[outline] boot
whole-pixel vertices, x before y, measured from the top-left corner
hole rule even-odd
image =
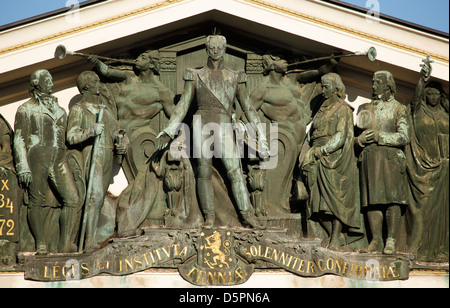
[[[43,212],[43,208],[39,206],[32,206],[30,205],[27,212],[28,216],[28,221],[30,226],[30,230],[35,240],[36,245],[36,255],[43,255],[48,254],[47,245],[45,240],[44,227],[44,221],[45,217]]]
[[[48,253],[47,246],[45,242],[41,241],[37,243],[36,248],[36,255],[47,255]]]
[[[214,192],[211,177],[212,172],[211,168],[206,167],[202,167],[198,167],[199,173],[199,177],[197,181],[197,192],[199,204],[202,210],[205,217],[205,222],[202,228],[209,229],[213,229],[215,220],[214,199]]]
[[[381,252],[383,249],[383,241],[380,239],[374,238],[370,243],[367,249],[367,252]]]
[[[77,251],[77,247],[74,242],[74,238],[73,234],[76,234],[77,229],[75,231],[77,220],[78,222],[77,216],[77,212],[75,208],[65,207],[62,211],[60,219],[61,226],[60,243],[60,252],[66,253],[75,252]]]
[[[383,252],[385,254],[391,255],[395,253],[396,249],[395,247],[396,245],[396,240],[395,240],[397,235],[400,223],[401,217],[401,209],[399,205],[395,204],[393,204],[387,209],[386,213],[388,224],[388,239],[387,237],[385,248]]]
[[[210,211],[205,212],[205,222],[203,226],[204,229],[213,229],[215,221],[215,215],[214,210]]]
[[[394,238],[388,238],[386,242],[385,249],[384,247],[383,253],[389,255],[390,255],[394,254],[396,250],[395,246],[396,242]]]
[[[382,223],[383,225],[383,215],[381,211],[375,210],[370,210],[367,212],[369,223],[369,225],[372,232],[373,237],[367,249],[368,252],[382,252],[383,248]]]
[[[240,212],[245,224],[247,224],[249,227],[262,230],[267,228],[267,226],[259,221],[256,217],[250,210],[245,210],[247,211],[242,211]]]

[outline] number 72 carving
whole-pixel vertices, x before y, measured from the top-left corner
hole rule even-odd
[[[13,236],[14,234],[13,230],[14,228],[14,221],[11,219],[8,220],[4,219],[0,219],[0,236],[4,235],[3,234],[3,228],[6,222],[6,227],[10,229],[6,232],[6,236]]]

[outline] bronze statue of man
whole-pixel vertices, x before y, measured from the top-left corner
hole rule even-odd
[[[149,50],[137,56],[133,70],[123,70],[110,67],[99,60],[94,56],[88,57],[89,61],[96,65],[99,73],[104,76],[120,82],[120,90],[119,97],[116,98],[119,123],[120,127],[124,129],[131,135],[132,129],[150,125],[151,120],[162,110],[169,118],[175,106],[173,101],[174,96],[170,89],[160,82],[156,75],[159,75],[159,62],[160,56],[158,50]]]
[[[256,110],[261,110],[269,120],[278,123],[279,127],[284,127],[293,133],[298,146],[302,144],[306,135],[306,127],[311,120],[312,110],[318,107],[310,105],[315,104],[314,97],[321,94],[320,84],[313,83],[314,80],[330,72],[338,63],[334,58],[330,58],[329,63],[323,65],[316,69],[310,69],[294,74],[295,81],[288,77],[287,72],[288,62],[279,56],[271,54],[267,54],[262,57],[264,70],[263,74],[267,76],[251,93],[250,98]],[[311,83],[307,87],[305,83]],[[317,100],[317,106],[321,100]]]
[[[94,55],[88,58],[90,62],[96,65],[98,73],[111,80],[118,83],[118,90],[112,92],[118,92],[113,94],[117,110],[117,116],[119,123],[119,127],[125,130],[130,140],[131,150],[127,152],[127,156],[122,166],[129,183],[134,179],[141,167],[156,150],[156,146],[150,144],[143,147],[139,143],[138,150],[133,147],[134,141],[138,140],[142,142],[140,134],[145,133],[150,134],[152,141],[162,129],[165,122],[172,114],[174,107],[174,95],[171,90],[167,87],[158,79],[160,63],[160,53],[156,50],[149,50],[140,54],[136,59],[131,69],[120,69],[109,66],[100,61]]]
[[[354,142],[353,108],[345,102],[345,87],[339,75],[331,72],[322,76],[321,82],[322,84],[324,101],[313,121],[310,134],[310,148],[303,163],[302,169],[306,177],[310,195],[308,202],[309,220],[318,221],[319,225],[326,231],[328,237],[324,242],[325,246],[338,250],[361,239],[364,235],[363,218],[360,205],[357,162],[354,152]]]
[[[118,125],[117,121],[107,108],[103,110],[103,116],[100,123],[97,119],[102,101],[100,94],[100,80],[97,74],[92,71],[85,71],[80,74],[77,80],[77,86],[82,96],[82,100],[72,107],[69,113],[67,133],[67,140],[70,145],[77,145],[82,152],[85,179],[86,183],[93,181],[92,192],[93,199],[92,206],[88,207],[89,199],[86,203],[87,219],[85,249],[90,250],[97,248],[97,243],[95,243],[95,235],[101,209],[109,186],[113,175],[113,170],[114,154],[122,155],[125,154],[127,147],[127,138],[123,138],[122,143],[116,143],[118,132]],[[99,139],[97,153],[94,166],[91,166],[91,157],[94,137],[101,135]],[[92,167],[96,169],[93,174],[93,178],[88,178]]]
[[[359,121],[359,127],[365,130],[357,137],[356,141],[363,149],[360,156],[361,165],[360,174],[362,207],[367,207],[367,213],[372,239],[368,248],[369,252],[382,251],[386,254],[393,254],[396,250],[396,239],[402,213],[402,206],[406,206],[409,202],[408,191],[408,181],[406,173],[406,157],[404,153],[404,147],[410,143],[410,130],[407,117],[407,108],[395,99],[396,86],[392,73],[385,71],[376,71],[372,79],[373,91],[373,101],[362,110],[359,116],[365,119],[365,121]],[[387,233],[386,243],[384,246],[382,232],[384,219],[386,219]]]
[[[159,148],[165,148],[178,131],[180,125],[187,113],[188,109],[195,97],[197,101],[197,110],[195,115],[201,117],[201,124],[202,130],[210,124],[217,124],[223,129],[216,135],[211,133],[209,129],[202,133],[193,136],[194,152],[201,153],[197,159],[197,192],[200,205],[205,217],[204,228],[213,228],[215,220],[214,195],[212,180],[212,158],[205,154],[202,148],[212,137],[215,141],[213,145],[222,149],[214,148],[214,153],[221,153],[220,158],[226,170],[239,211],[245,223],[251,227],[258,228],[263,227],[254,215],[243,175],[240,159],[235,146],[229,147],[225,146],[231,136],[227,135],[226,124],[231,124],[235,98],[239,101],[248,121],[258,126],[260,120],[248,97],[245,72],[239,71],[233,71],[224,67],[224,56],[226,48],[226,37],[219,35],[209,35],[206,40],[206,51],[208,55],[207,65],[200,69],[187,69],[184,76],[185,83],[183,95],[175,109],[167,127],[158,136],[160,143]],[[265,136],[264,132],[259,132],[258,137],[262,140]],[[263,141],[264,149],[268,152],[267,141]]]
[[[76,251],[76,245],[71,240],[73,221],[80,209],[81,205],[73,178],[70,171],[65,164],[67,115],[66,111],[59,106],[57,98],[52,95],[53,82],[51,74],[46,70],[40,69],[31,74],[29,92],[32,98],[18,108],[15,119],[14,154],[16,168],[20,184],[27,189],[29,198],[28,213],[28,219],[31,231],[36,241],[36,254],[48,254],[45,223],[46,192],[50,184],[62,201],[63,205],[60,219],[61,235],[60,252],[71,252]]]
[[[320,84],[312,81],[329,72],[338,64],[332,57],[329,63],[323,65],[316,69],[306,70],[292,75],[295,79],[288,77],[287,73],[288,65],[287,61],[275,54],[267,54],[262,56],[264,73],[267,77],[250,93],[250,99],[255,109],[263,114],[262,121],[277,123],[278,127],[279,145],[278,143],[279,163],[275,168],[266,170],[266,186],[263,192],[268,213],[272,215],[291,212],[290,203],[295,164],[298,159],[306,134],[306,127],[312,119],[313,112],[322,100],[314,98],[320,95],[321,89]]]

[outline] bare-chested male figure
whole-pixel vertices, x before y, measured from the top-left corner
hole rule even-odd
[[[119,83],[120,92],[115,98],[117,109],[117,113],[119,124],[119,128],[125,129],[130,141],[130,145],[133,146],[133,141],[137,136],[134,132],[140,128],[149,127],[156,135],[163,127],[164,123],[160,123],[159,115],[162,111],[168,119],[171,115],[174,108],[174,95],[171,90],[161,83],[156,75],[159,75],[159,60],[160,58],[158,50],[148,50],[138,56],[132,70],[124,70],[110,67],[99,60],[94,55],[88,58],[90,62],[96,65],[99,74],[121,83]],[[149,158],[156,148],[142,148],[142,155]],[[134,166],[135,170],[139,170],[139,166]],[[136,157],[131,158],[136,162]]]
[[[306,126],[311,120],[312,110],[310,105],[313,98],[321,93],[321,85],[316,83],[305,84],[329,72],[338,63],[333,59],[328,63],[315,70],[309,70],[296,74],[296,83],[286,76],[288,66],[287,61],[277,56],[271,55],[263,55],[263,62],[264,73],[268,77],[255,88],[250,97],[253,104],[256,110],[260,109],[269,120],[276,122],[280,125],[293,132],[298,144],[302,143],[306,133]]]
[[[278,166],[269,170],[265,170],[267,183],[264,193],[267,206],[266,210],[271,216],[290,212],[290,201],[293,172],[299,156],[303,142],[306,136],[306,126],[311,122],[314,109],[318,109],[321,99],[313,99],[321,94],[321,88],[320,83],[312,82],[323,74],[330,72],[337,63],[332,57],[329,63],[323,65],[316,69],[306,70],[291,76],[296,80],[289,78],[287,74],[288,62],[277,55],[267,54],[263,56],[263,72],[266,77],[253,91],[250,98],[256,110],[262,112],[261,119],[267,122],[278,124]]]

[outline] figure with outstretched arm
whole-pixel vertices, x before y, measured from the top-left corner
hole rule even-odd
[[[185,85],[183,94],[173,113],[167,126],[158,136],[160,149],[164,149],[175,136],[194,98],[198,101],[196,115],[201,117],[201,126],[216,124],[223,128],[225,124],[233,122],[232,117],[235,97],[238,100],[247,119],[259,129],[260,125],[260,120],[248,97],[246,86],[246,76],[244,72],[230,70],[224,67],[224,57],[226,46],[226,37],[219,35],[211,35],[206,38],[206,49],[208,56],[207,65],[200,69],[187,69],[184,76]],[[207,139],[214,138],[214,147],[219,146],[221,149],[214,148],[214,153],[220,153],[220,158],[226,170],[231,183],[233,195],[240,213],[245,223],[254,228],[262,228],[261,223],[255,218],[244,178],[240,160],[236,147],[228,147],[226,138],[231,136],[223,129],[219,134],[205,133],[193,136],[194,152],[201,153],[197,161],[197,191],[200,205],[205,217],[204,228],[213,228],[215,220],[214,199],[214,194],[212,182],[212,157],[205,154],[202,148]],[[262,148],[263,155],[268,155],[268,147],[264,132],[259,130],[258,137]]]
[[[435,81],[430,81],[432,71],[431,60],[428,55],[423,61],[420,78],[417,84],[414,97],[410,104],[411,142],[406,149],[407,165],[407,171],[411,196],[407,213],[410,223],[408,237],[408,245],[410,252],[415,254],[417,260],[429,262],[443,261],[448,260],[449,252],[449,226],[448,222],[449,216],[448,211],[449,197],[449,100],[441,84]]]
[[[129,183],[136,177],[138,170],[143,168],[148,158],[152,156],[155,150],[154,146],[141,146],[142,138],[155,138],[162,128],[164,124],[172,114],[175,107],[173,92],[159,80],[160,54],[157,50],[149,50],[140,54],[133,63],[132,67],[116,67],[110,66],[102,62],[95,56],[89,56],[88,60],[96,66],[96,70],[100,76],[109,81],[104,88],[110,88],[111,98],[110,100],[114,106],[117,113],[118,124],[120,128],[125,130],[130,142],[130,146],[133,150],[127,152],[123,160],[122,167]]]

